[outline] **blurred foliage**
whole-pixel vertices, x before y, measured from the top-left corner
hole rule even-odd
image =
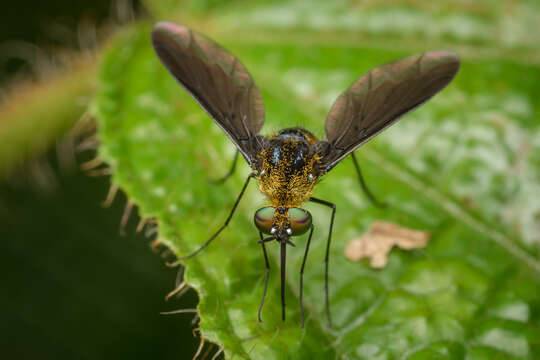
[[[14,166],[21,164],[24,160],[38,156],[55,144],[57,138],[66,133],[86,111],[90,99],[95,89],[95,78],[96,74],[94,61],[88,60],[73,67],[71,72],[55,78],[39,86],[28,84],[16,90],[16,94],[12,96],[1,105],[0,117],[0,178],[10,172]]]
[[[196,306],[197,298],[192,290],[180,298],[164,303],[164,297],[174,286],[176,271],[166,268],[162,258],[150,250],[150,238],[133,233],[138,220],[135,209],[126,227],[126,236],[119,236],[119,224],[127,200],[120,193],[110,209],[104,209],[101,205],[110,186],[108,177],[92,178],[77,170],[77,161],[89,160],[93,153],[74,154],[73,131],[65,135],[86,111],[96,85],[96,60],[90,55],[81,56],[67,50],[77,46],[77,35],[82,35],[96,13],[106,17],[110,9],[110,1],[86,2],[71,2],[56,0],[43,3],[32,1],[5,4],[0,15],[0,98],[0,262],[3,275],[1,305],[3,313],[0,345],[4,358],[31,359],[181,358],[192,357],[200,341],[192,333],[192,314],[162,316],[158,312]],[[47,59],[38,58],[50,44]],[[70,31],[79,27],[82,16],[82,32]],[[29,53],[19,52],[20,48],[35,50]],[[57,31],[74,41],[67,42]]]
[[[519,30],[538,18],[539,10],[534,2],[481,2],[472,7],[468,3],[440,2],[431,5],[410,1],[394,5],[384,2],[295,2],[235,3],[214,7],[206,14],[182,12],[177,19],[216,39],[244,61],[264,94],[268,117],[263,133],[270,134],[281,127],[303,125],[322,137],[324,116],[335,97],[360,75],[375,66],[408,53],[443,47],[455,50],[463,56],[463,66],[456,80],[440,95],[358,151],[366,177],[374,192],[392,205],[384,211],[372,207],[361,194],[348,160],[332,171],[316,189],[315,196],[335,202],[338,206],[331,261],[331,303],[336,325],[328,330],[323,312],[324,248],[330,212],[309,203],[316,227],[305,275],[305,300],[309,314],[305,329],[298,329],[298,272],[305,240],[299,237],[288,259],[288,320],[280,321],[279,286],[275,246],[269,288],[261,325],[255,320],[264,278],[264,264],[252,219],[253,211],[265,203],[253,184],[229,227],[205,252],[187,263],[186,280],[199,292],[202,335],[224,346],[226,355],[252,359],[317,358],[408,359],[491,359],[495,357],[532,360],[540,351],[540,263],[538,256],[540,206],[533,195],[540,193],[538,95],[540,74],[537,43],[530,41],[535,32]],[[103,144],[99,152],[114,169],[113,182],[123,188],[145,216],[158,216],[162,239],[180,254],[188,254],[202,244],[224,220],[249,170],[243,165],[232,180],[220,187],[207,182],[225,173],[235,150],[226,137],[183,91],[155,57],[149,42],[150,27],[141,24],[125,32],[108,50],[101,71],[101,87],[96,104]],[[382,219],[431,232],[432,238],[426,249],[408,252],[394,251],[385,270],[371,270],[366,263],[351,263],[342,256],[347,241],[363,233],[371,222]]]

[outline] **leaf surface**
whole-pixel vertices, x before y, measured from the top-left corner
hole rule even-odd
[[[202,336],[224,347],[227,358],[264,359],[433,359],[492,359],[496,357],[533,360],[540,351],[540,263],[538,257],[540,202],[536,201],[540,192],[540,121],[538,117],[540,69],[526,58],[511,60],[497,56],[475,57],[464,51],[462,69],[453,83],[438,96],[357,151],[367,183],[378,197],[390,204],[389,209],[374,209],[360,191],[350,159],[343,160],[317,187],[314,196],[336,203],[337,213],[330,262],[330,295],[335,327],[326,328],[324,312],[324,252],[330,211],[315,204],[307,204],[316,227],[306,267],[304,295],[308,314],[305,329],[299,329],[298,294],[299,271],[306,239],[300,236],[288,257],[287,322],[280,320],[278,247],[270,243],[272,259],[270,281],[261,325],[256,318],[264,280],[264,260],[252,219],[254,211],[266,202],[252,183],[229,227],[202,253],[187,263],[185,280],[199,292]],[[118,38],[105,56],[101,71],[101,88],[96,104],[102,142],[100,153],[114,169],[113,181],[124,189],[145,215],[158,217],[161,238],[181,256],[194,251],[223,223],[250,169],[243,163],[231,179],[219,187],[208,182],[226,173],[235,151],[228,139],[164,69],[150,47],[150,25],[139,25]],[[252,22],[250,18],[270,7],[282,9],[282,14],[300,14],[301,6],[297,4],[274,3],[226,10],[214,16],[206,33],[241,58],[262,91],[267,110],[267,121],[262,133],[268,135],[283,127],[303,126],[322,136],[325,116],[334,98],[365,71],[409,53],[389,42],[374,46],[372,39],[352,41],[360,29],[344,29],[341,41],[329,42],[336,32],[321,25],[292,26]],[[371,269],[366,261],[353,264],[342,255],[348,241],[362,234],[377,219],[431,232],[431,240],[425,249],[407,252],[394,249],[384,270]],[[247,19],[245,23],[231,20],[235,9]]]

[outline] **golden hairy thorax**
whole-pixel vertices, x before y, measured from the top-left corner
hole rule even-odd
[[[298,207],[311,196],[313,188],[318,180],[316,168],[321,157],[315,153],[314,145],[318,141],[312,134],[303,129],[296,128],[283,130],[271,137],[259,154],[259,158],[261,166],[257,177],[259,181],[260,191],[267,196],[272,206],[285,208]]]

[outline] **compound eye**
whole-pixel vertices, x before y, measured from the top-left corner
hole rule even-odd
[[[255,224],[260,231],[266,234],[271,234],[272,225],[273,223],[273,219],[275,208],[270,206],[266,206],[259,209],[255,212],[254,219]]]
[[[293,236],[304,234],[307,230],[311,228],[312,220],[311,214],[306,210],[299,208],[290,208],[288,212],[289,214],[289,221]]]

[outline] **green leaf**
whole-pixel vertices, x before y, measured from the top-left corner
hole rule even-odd
[[[455,81],[434,99],[357,151],[365,177],[374,194],[391,204],[388,210],[373,208],[360,191],[351,162],[345,159],[317,187],[314,196],[336,203],[337,213],[330,260],[330,291],[334,328],[327,328],[324,312],[324,253],[330,217],[329,209],[313,204],[305,204],[314,217],[315,231],[306,267],[304,299],[308,314],[305,329],[299,329],[298,292],[299,271],[306,237],[295,238],[296,248],[289,250],[287,268],[287,322],[280,320],[278,246],[269,244],[272,257],[270,281],[261,324],[256,320],[264,279],[264,260],[252,219],[254,211],[266,202],[253,183],[228,227],[206,250],[186,263],[186,279],[200,294],[201,331],[204,337],[224,347],[227,358],[264,359],[397,359],[491,359],[495,358],[532,359],[540,352],[540,262],[538,258],[540,218],[540,121],[538,117],[540,70],[527,55],[510,60],[493,54],[497,48],[486,38],[479,57],[472,48],[463,52],[463,66]],[[150,26],[140,25],[119,37],[107,53],[101,69],[101,88],[96,104],[102,142],[100,153],[114,169],[113,182],[123,188],[146,216],[157,216],[161,238],[181,257],[197,249],[224,221],[250,169],[244,163],[223,186],[208,182],[225,174],[235,153],[229,140],[164,69],[152,51],[149,40]],[[319,13],[322,20],[309,26],[282,25],[233,20],[234,10],[249,19],[275,6],[286,19],[302,11],[301,5],[279,3],[217,11],[211,23],[224,32],[206,32],[243,60],[263,92],[268,118],[262,133],[268,135],[283,127],[304,126],[322,138],[325,115],[335,97],[360,75],[375,66],[409,53],[391,40],[377,45],[373,37],[364,42],[357,36],[361,30],[345,28],[339,37],[333,28],[324,27],[339,11]],[[342,253],[349,240],[362,234],[377,219],[431,232],[431,239],[426,248],[409,252],[393,250],[383,270],[370,269],[367,262],[351,263]],[[460,38],[449,41],[445,47],[461,49]],[[420,42],[413,42],[413,51],[422,50]],[[523,52],[529,55],[537,50],[532,46]],[[353,9],[350,16],[361,16]]]

